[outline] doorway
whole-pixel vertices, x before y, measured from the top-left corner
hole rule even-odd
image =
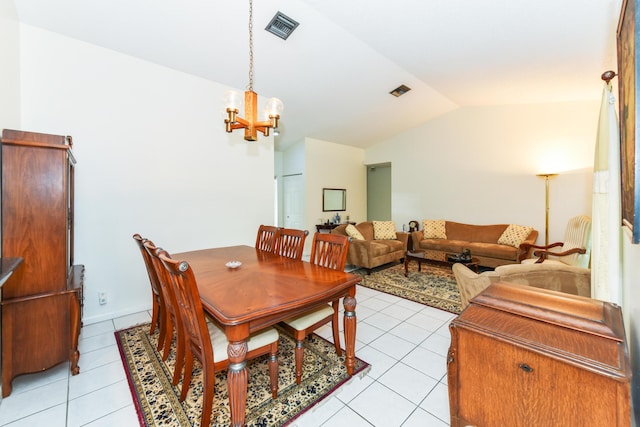
[[[367,168],[367,220],[371,221],[375,220],[380,221],[386,221],[391,220],[391,163],[382,163],[384,164],[369,165]]]
[[[295,174],[293,175],[287,175],[283,176],[283,213],[284,227],[288,228],[305,229],[305,205],[304,188],[305,182],[302,174]]]

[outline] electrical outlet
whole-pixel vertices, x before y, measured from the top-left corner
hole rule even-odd
[[[99,303],[100,305],[104,305],[107,304],[107,293],[105,292],[99,292]]]

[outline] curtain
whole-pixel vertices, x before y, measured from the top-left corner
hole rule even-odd
[[[594,167],[592,210],[592,248],[591,273],[592,297],[600,300],[609,301],[621,305],[622,301],[621,272],[621,236],[620,141],[618,123],[615,107],[615,97],[612,92],[611,82],[604,84],[598,127],[595,152]]]

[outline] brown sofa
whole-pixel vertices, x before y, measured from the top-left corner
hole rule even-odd
[[[381,265],[389,263],[403,260],[406,251],[409,234],[405,232],[396,232],[396,239],[382,240],[374,240],[374,230],[372,222],[367,221],[359,223],[355,226],[365,239],[363,240],[351,239],[348,251],[347,260],[347,264],[353,265],[366,268],[369,274],[372,269]],[[333,229],[330,233],[334,234],[347,235],[345,230],[348,224],[342,224]]]
[[[587,297],[591,297],[591,271],[586,268],[548,263],[534,264],[515,264],[499,266],[493,271],[487,271],[479,274],[474,272],[462,264],[456,263],[452,268],[461,297],[463,308],[467,306],[470,300],[492,284],[498,282],[505,282],[536,287]]]
[[[472,256],[478,259],[479,265],[494,268],[501,265],[519,263],[529,256],[530,248],[524,249],[522,245],[518,247],[497,243],[500,238],[509,225],[505,224],[489,225],[473,225],[449,221],[445,221],[446,238],[433,238],[425,239],[423,230],[415,231],[411,233],[412,246],[413,250],[433,250],[454,253],[460,253],[466,249],[470,250]],[[534,244],[538,235],[537,230],[532,230],[529,235],[522,243],[527,244]]]

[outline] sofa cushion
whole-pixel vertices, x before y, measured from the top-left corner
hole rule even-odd
[[[385,239],[387,240],[377,240],[371,241],[369,248],[369,256],[373,258],[381,256],[386,255],[399,250],[403,250],[403,243],[397,240]]]
[[[354,225],[350,224],[346,226],[345,230],[346,234],[356,240],[365,240],[363,235],[360,232]]]
[[[518,225],[514,224],[510,224],[505,230],[500,237],[496,243],[506,245],[512,246],[518,248],[522,242],[524,242],[534,228],[531,227]]]
[[[424,250],[433,250],[451,253],[460,253],[466,249],[470,250],[472,256],[487,257],[498,259],[513,260],[517,250],[510,246],[493,243],[471,242],[463,240],[433,239],[427,239],[419,242],[417,249]]]
[[[393,221],[373,221],[374,235],[374,240],[393,240],[397,239],[396,230],[395,225]]]
[[[445,220],[431,220],[423,219],[423,234],[425,239],[447,239]]]

